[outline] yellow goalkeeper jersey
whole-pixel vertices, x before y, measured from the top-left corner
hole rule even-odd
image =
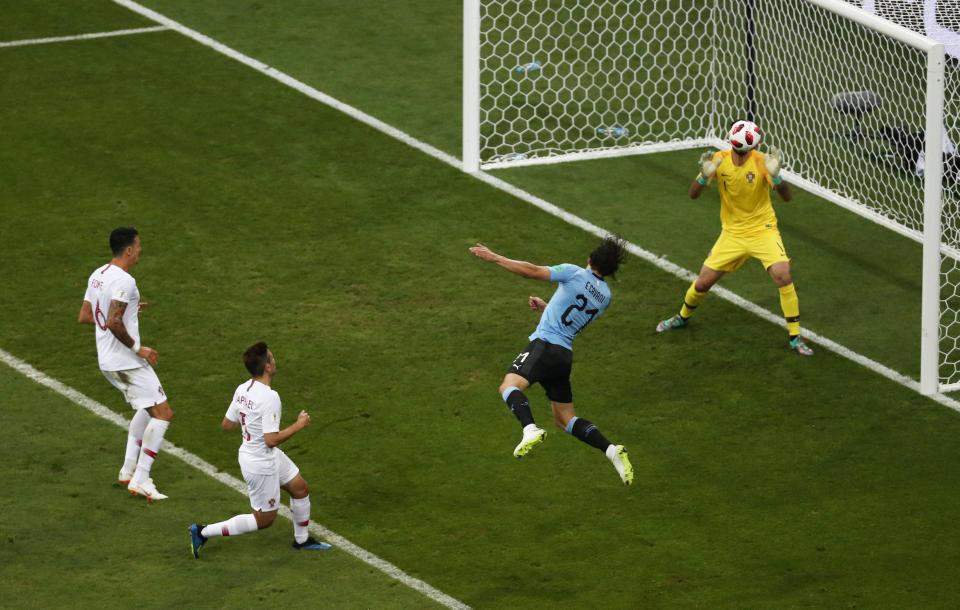
[[[724,231],[737,236],[752,236],[765,230],[777,227],[777,219],[771,202],[770,191],[772,181],[766,169],[763,154],[755,150],[751,151],[745,163],[739,167],[734,164],[731,150],[724,150],[716,153],[713,158],[720,161],[715,177],[719,190],[721,202],[721,222]]]

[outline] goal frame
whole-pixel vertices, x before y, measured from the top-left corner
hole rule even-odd
[[[940,276],[942,255],[960,260],[960,252],[943,249],[941,244],[942,180],[942,133],[944,122],[945,45],[841,0],[794,0],[817,6],[858,24],[917,49],[926,55],[925,150],[923,230],[918,231],[903,226],[798,174],[784,170],[784,178],[797,186],[922,244],[921,335],[921,369],[919,389],[924,394],[960,389],[960,384],[941,385],[939,376],[940,340]],[[708,137],[601,150],[574,152],[556,156],[483,163],[480,158],[481,142],[481,53],[481,0],[463,0],[462,133],[462,170],[467,173],[509,167],[516,167],[708,147],[723,148],[729,145],[714,137]],[[744,101],[744,110],[749,116],[755,109],[755,75],[750,73],[753,62],[748,61],[745,82],[748,86]],[[749,21],[753,16],[753,0],[744,0]],[[751,39],[748,43],[748,53],[756,53]]]

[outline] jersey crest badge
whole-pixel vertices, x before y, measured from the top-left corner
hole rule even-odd
[[[755,175],[752,171],[747,173],[745,177],[746,177],[748,183],[752,184],[755,179]]]

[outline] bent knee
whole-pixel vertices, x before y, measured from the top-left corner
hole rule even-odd
[[[271,512],[261,512],[256,518],[258,529],[266,529],[272,526],[275,520],[276,516],[276,510]]]
[[[516,384],[506,382],[502,382],[498,388],[498,394],[505,399],[504,394],[508,389],[512,388],[516,388]]]
[[[150,408],[150,415],[155,418],[167,421],[172,421],[174,413],[168,403],[165,402]]]

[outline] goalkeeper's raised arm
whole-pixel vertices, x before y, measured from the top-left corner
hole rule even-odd
[[[709,182],[715,175],[722,158],[719,152],[714,152],[708,151],[703,153],[698,161],[700,172],[691,184],[688,193],[689,197],[693,199],[697,199]]]
[[[770,146],[768,152],[764,156],[764,164],[770,179],[772,187],[778,194],[783,201],[787,202],[791,200],[793,196],[788,184],[780,177],[780,173],[782,164],[782,153],[778,148]]]
[[[781,306],[788,331],[788,345],[797,355],[810,356],[814,352],[801,338],[799,316],[799,302],[791,273],[790,260],[779,232],[777,219],[771,200],[770,189],[775,190],[783,201],[792,200],[792,192],[781,176],[782,156],[778,149],[770,147],[765,155],[757,150],[762,138],[760,127],[750,121],[737,121],[732,125],[729,137],[730,149],[703,153],[698,162],[699,173],[689,187],[688,195],[696,200],[712,180],[716,181],[720,202],[721,233],[711,249],[696,279],[689,287],[677,314],[658,323],[656,330],[662,332],[685,327],[710,290],[725,274],[739,270],[750,257],[759,260],[779,291]]]

